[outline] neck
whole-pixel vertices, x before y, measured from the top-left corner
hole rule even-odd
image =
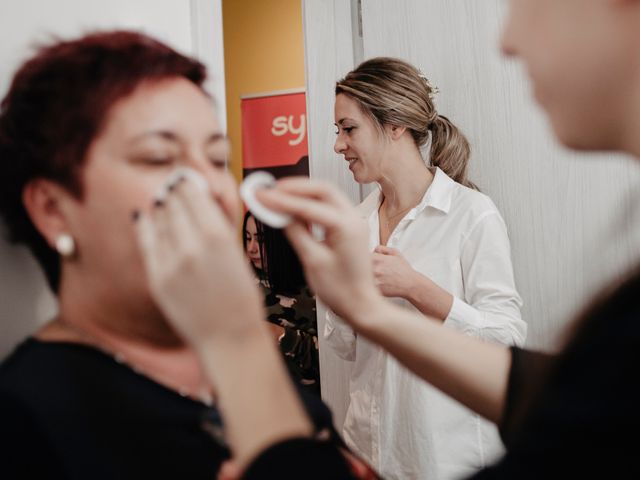
[[[626,148],[624,148],[627,152],[636,157],[637,160],[640,160],[640,88],[638,88],[633,97],[629,100],[631,112],[629,116],[628,126],[625,137]]]
[[[73,274],[63,271],[58,298],[60,315],[68,322],[79,327],[90,330],[95,333],[143,346],[165,350],[180,350],[186,348],[181,339],[176,335],[146,291],[133,292],[125,297],[116,293],[117,289],[107,288]]]
[[[193,351],[175,335],[151,300],[140,302],[135,306],[129,304],[125,301],[118,302],[98,294],[87,287],[87,282],[83,283],[84,288],[70,288],[74,282],[67,281],[63,275],[59,297],[59,317],[43,328],[36,336],[42,340],[49,341],[67,341],[88,344],[115,357],[121,356],[130,367],[141,372],[153,380],[171,389],[199,399],[204,399],[211,390],[200,367],[198,359]],[[76,293],[83,292],[82,296]]]
[[[424,162],[418,150],[414,149],[415,150],[386,163],[391,166],[382,176],[378,182],[381,188],[388,211],[393,212],[400,211],[418,204],[433,180],[433,175]]]

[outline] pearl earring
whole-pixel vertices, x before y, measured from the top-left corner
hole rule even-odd
[[[70,234],[64,233],[57,236],[55,242],[55,247],[58,253],[64,258],[71,258],[75,253],[76,247],[75,242],[73,238]]]

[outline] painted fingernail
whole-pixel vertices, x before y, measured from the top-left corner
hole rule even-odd
[[[140,211],[136,209],[137,210],[132,211],[131,215],[132,221],[136,222],[140,217]]]
[[[169,185],[168,190],[171,191],[175,189],[179,184],[183,182],[185,178],[184,175],[180,175]]]

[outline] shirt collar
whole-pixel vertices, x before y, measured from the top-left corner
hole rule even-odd
[[[431,207],[441,211],[446,214],[449,212],[456,182],[446,175],[439,167],[431,168],[430,169],[434,175],[433,181],[425,193],[419,204],[410,211],[405,219],[412,220],[427,207]],[[378,189],[366,198],[360,207],[363,218],[367,218],[373,213],[378,211],[382,198],[382,192]]]
[[[431,169],[434,174],[433,181],[425,193],[421,201],[413,211],[416,215],[426,208],[431,207],[441,211],[446,214],[449,212],[451,206],[452,198],[455,186],[455,182],[444,172],[438,167]]]

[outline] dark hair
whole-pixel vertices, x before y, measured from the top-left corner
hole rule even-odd
[[[58,288],[60,269],[60,258],[33,225],[22,203],[22,190],[32,179],[43,178],[57,182],[79,199],[83,198],[81,174],[89,147],[103,127],[109,110],[116,101],[132,93],[141,83],[182,76],[201,88],[206,76],[205,67],[200,63],[143,34],[127,31],[93,32],[78,39],[59,41],[39,48],[33,57],[23,64],[14,76],[8,92],[0,105],[0,214],[6,223],[10,241],[26,244],[44,269],[48,282],[55,292]]]
[[[256,220],[255,218],[249,210],[247,210],[244,215],[243,219],[242,228],[243,235],[242,236],[243,248],[244,252],[247,252],[247,247],[248,241],[246,233],[247,233],[247,224],[249,219],[252,218],[256,226],[256,230],[258,238],[259,248],[259,254],[263,267],[265,263],[265,258],[263,244],[264,246],[262,227],[262,223]],[[263,279],[265,274],[264,271],[254,266],[252,262],[250,262],[255,274],[261,279]]]
[[[258,272],[267,283],[274,294],[295,294],[306,285],[303,268],[296,253],[281,229],[275,229],[263,224],[247,210],[243,222],[243,243],[245,251],[247,247],[247,239],[245,235],[247,221],[250,217],[254,219],[259,240],[261,238],[260,253],[263,268],[263,272]]]
[[[467,177],[467,167],[470,156],[470,147],[468,141],[461,131],[446,117],[437,112],[433,99],[436,91],[424,75],[415,67],[400,59],[388,57],[376,57],[365,61],[336,83],[335,94],[343,93],[355,100],[363,112],[370,117],[381,131],[385,124],[408,128],[417,147],[423,146],[428,140],[431,131],[431,141],[430,160],[432,165],[439,167],[456,182],[471,188],[478,189]]]

